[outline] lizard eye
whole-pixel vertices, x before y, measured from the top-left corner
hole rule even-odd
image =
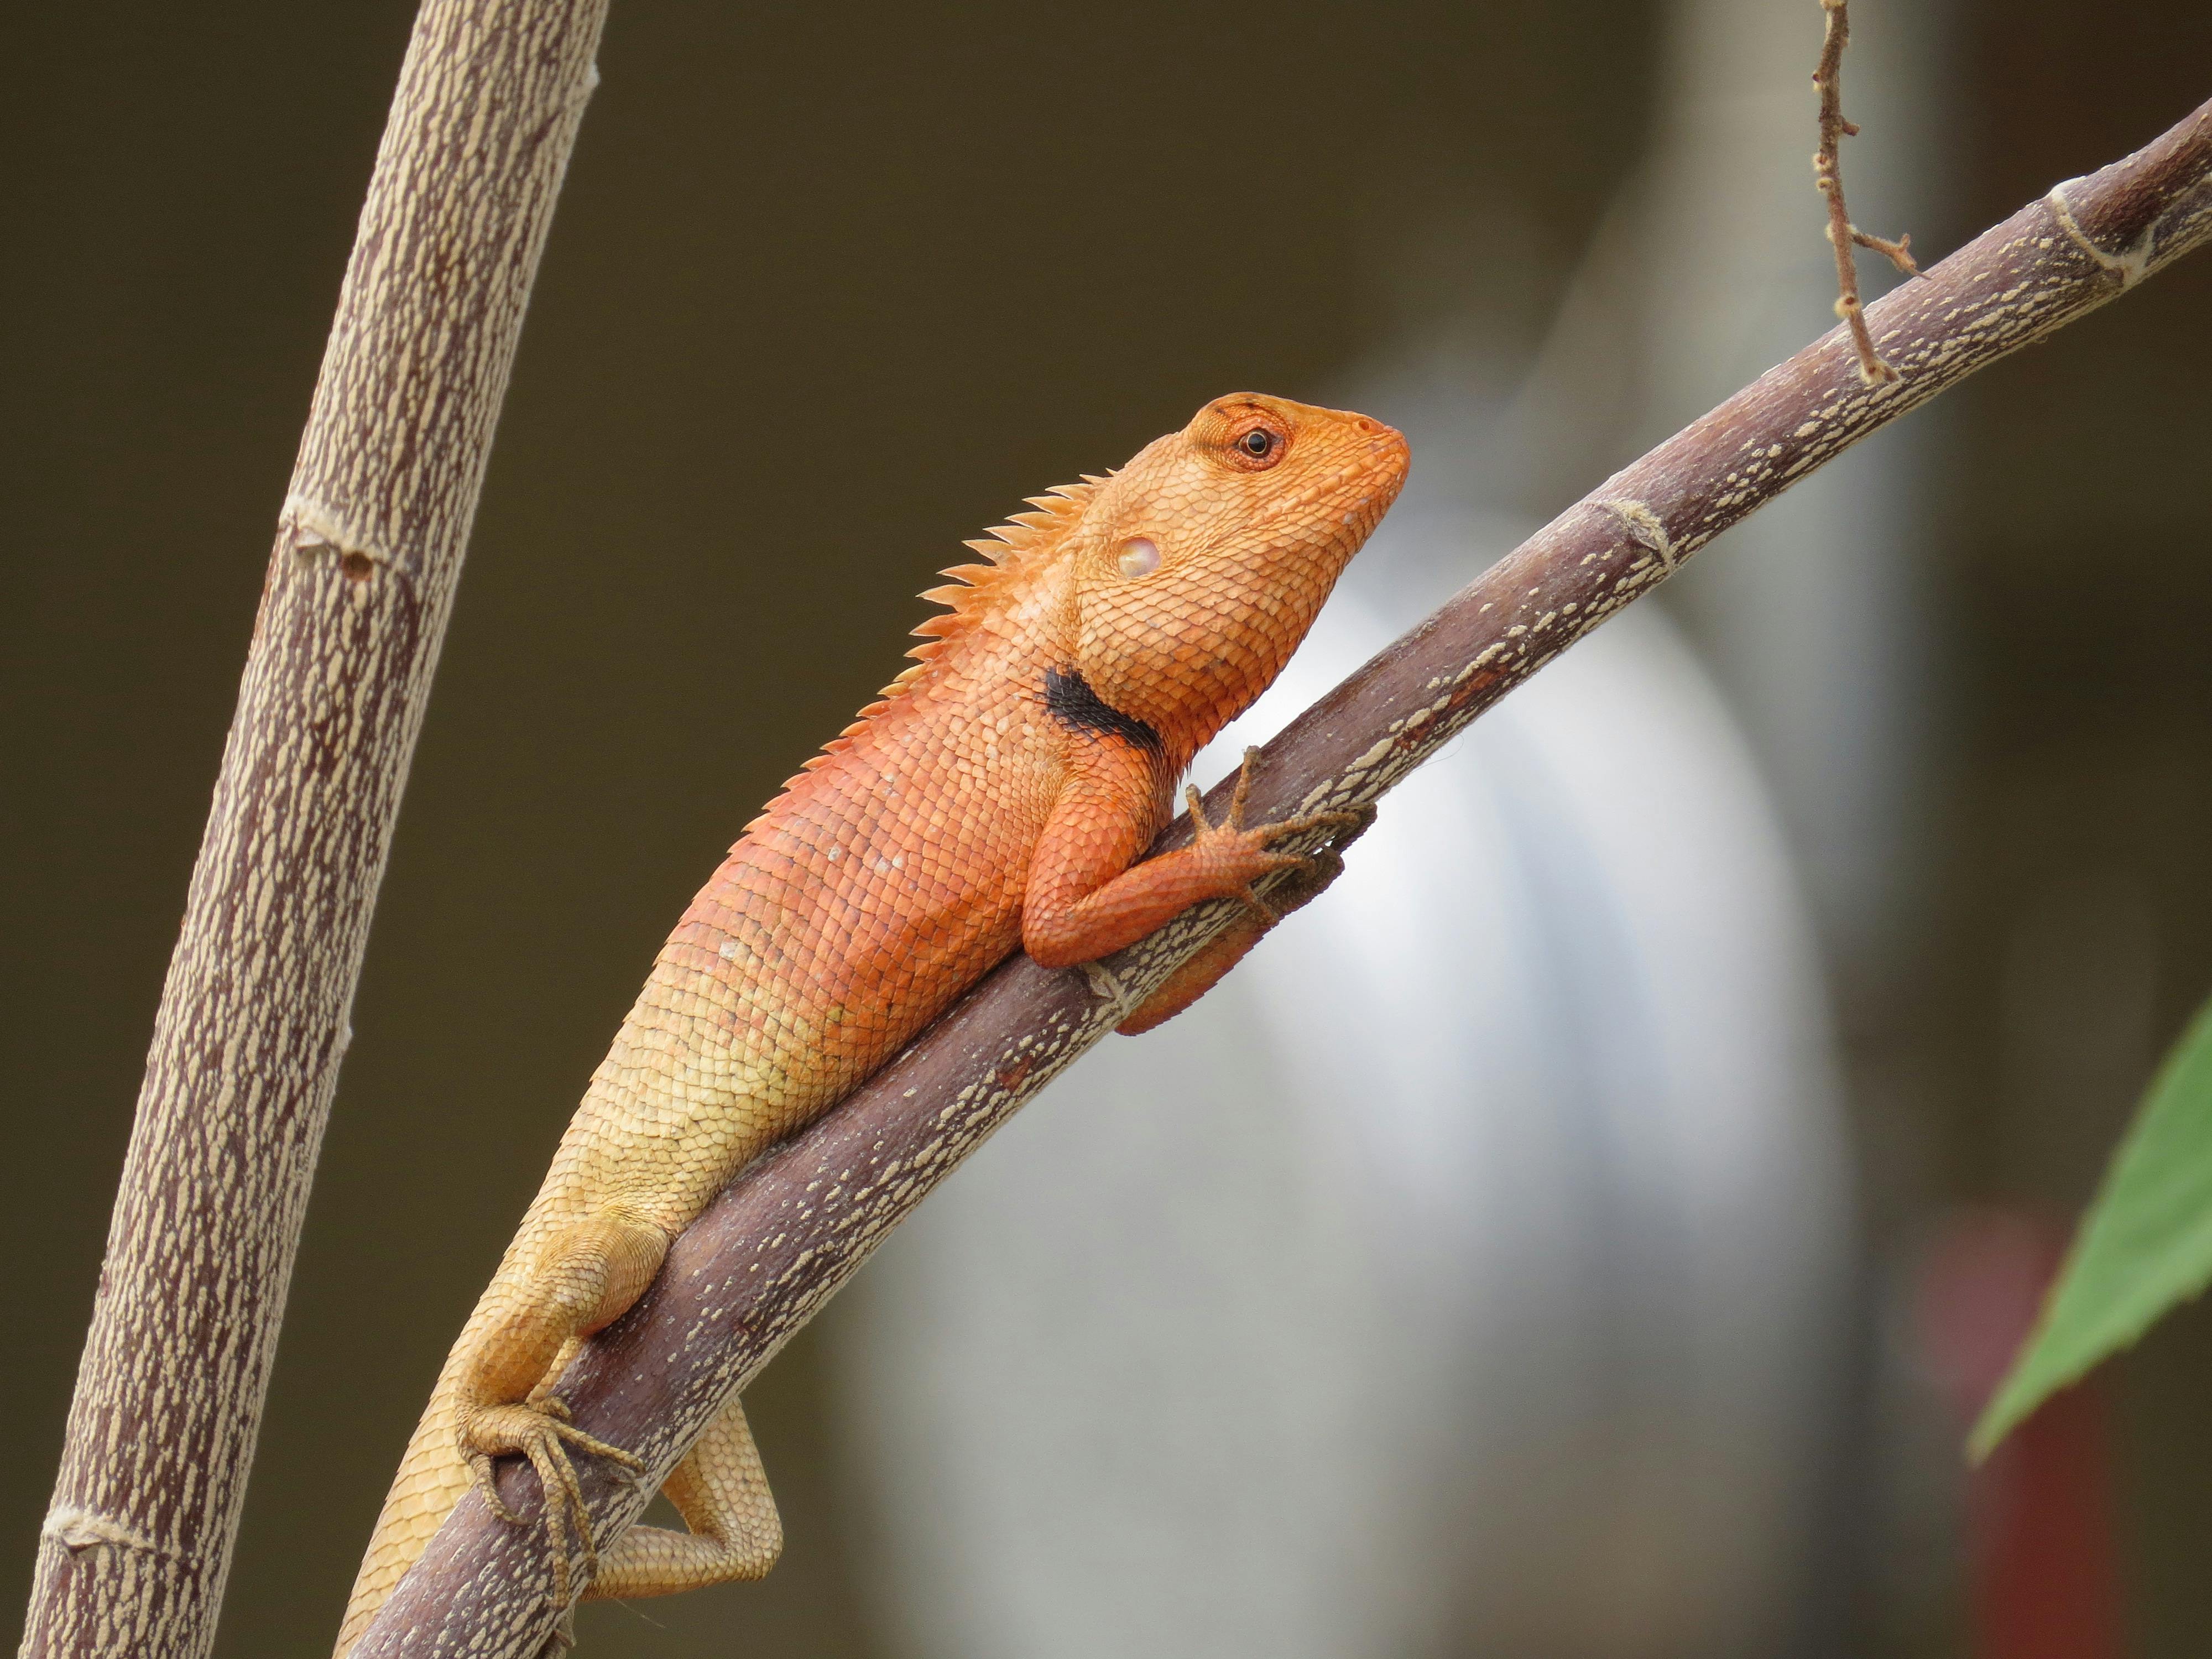
[[[1160,553],[1156,543],[1146,538],[1136,536],[1123,544],[1118,555],[1117,564],[1122,577],[1133,580],[1150,574],[1159,567]]]
[[[1271,469],[1283,458],[1287,444],[1287,434],[1270,424],[1255,424],[1233,438],[1229,444],[1227,458],[1232,466],[1241,471],[1254,471]]]

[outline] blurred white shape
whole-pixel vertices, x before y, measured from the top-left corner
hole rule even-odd
[[[1844,1170],[1819,981],[1790,872],[1739,737],[1668,623],[1643,606],[1554,665],[1395,793],[1328,897],[1291,920],[1198,1008],[1143,1040],[1109,1039],[961,1171],[890,1242],[830,1322],[854,1478],[876,1536],[865,1572],[892,1659],[1125,1659],[1127,1655],[1346,1659],[1453,1653],[1609,1656],[1774,1653],[1797,1577],[1844,1253]],[[1200,763],[1204,777],[1334,683],[1521,531],[1456,506],[1449,468],[1408,492],[1275,690]],[[1382,401],[1432,457],[1455,449],[1449,408],[1417,422]]]

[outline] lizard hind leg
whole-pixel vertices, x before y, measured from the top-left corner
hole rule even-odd
[[[537,1249],[520,1273],[497,1280],[487,1295],[493,1314],[470,1353],[456,1391],[454,1427],[458,1446],[494,1511],[511,1522],[520,1519],[499,1498],[492,1480],[494,1458],[517,1454],[527,1459],[541,1481],[556,1602],[564,1607],[574,1600],[570,1540],[584,1559],[586,1583],[598,1565],[595,1548],[570,1449],[598,1455],[634,1472],[641,1466],[635,1456],[575,1427],[550,1386],[580,1340],[610,1323],[634,1303],[657,1271],[668,1247],[668,1236],[656,1226],[617,1216],[600,1215],[559,1227]]]
[[[663,1484],[662,1490],[690,1529],[684,1534],[659,1527],[633,1526],[603,1553],[598,1574],[586,1594],[586,1599],[628,1599],[665,1595],[732,1580],[753,1580],[764,1577],[781,1553],[781,1522],[739,1399],[733,1396]]]

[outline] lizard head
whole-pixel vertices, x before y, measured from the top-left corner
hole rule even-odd
[[[1154,441],[1098,488],[1072,542],[1076,665],[1090,692],[1109,709],[1152,728],[1177,768],[1271,683],[1308,630],[1340,574],[1396,498],[1408,470],[1409,449],[1401,433],[1370,417],[1243,392],[1206,404],[1185,428]]]

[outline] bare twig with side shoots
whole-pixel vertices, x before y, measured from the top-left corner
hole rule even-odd
[[[1583,634],[1670,576],[1714,537],[1849,447],[1962,379],[2095,309],[2212,235],[2212,103],[2140,152],[2050,192],[1874,307],[1870,321],[1905,375],[1866,385],[1841,327],[1799,353],[1599,487],[1313,707],[1262,750],[1249,808],[1268,818],[1364,808]],[[1238,917],[1239,905],[1203,906],[1109,961],[1106,985],[1015,956],[840,1105],[743,1172],[673,1246],[654,1285],[623,1317],[584,1346],[557,1385],[578,1425],[643,1460],[645,1480],[594,1458],[576,1471],[602,1543],[638,1519],[655,1486],[732,1398],[958,1162],[1122,1017],[1124,998],[1141,1000]],[[514,1659],[544,1650],[557,1626],[537,1479],[519,1459],[505,1459],[497,1475],[501,1498],[529,1524],[508,1527],[474,1493],[465,1497],[349,1659]],[[1162,843],[1188,842],[1187,818]]]
[[[1852,252],[1854,244],[1883,254],[1904,274],[1916,277],[1923,274],[1910,253],[1909,233],[1893,241],[1859,230],[1850,220],[1840,173],[1840,139],[1858,134],[1859,128],[1841,113],[1840,64],[1849,38],[1848,0],[1821,0],[1826,17],[1826,32],[1819,65],[1813,78],[1820,97],[1820,146],[1814,158],[1816,185],[1826,201],[1829,222],[1826,233],[1835,252],[1839,293],[1834,309],[1851,331],[1862,376],[1869,386],[1896,380],[1899,372],[1877,352],[1864,319]]]
[[[607,0],[424,0],[401,71],[269,565],[240,694],[155,1028],[52,1502],[42,1530],[21,1659],[198,1659],[211,1648],[316,1157],[330,1109],[369,923],[539,256],[589,88]]]

